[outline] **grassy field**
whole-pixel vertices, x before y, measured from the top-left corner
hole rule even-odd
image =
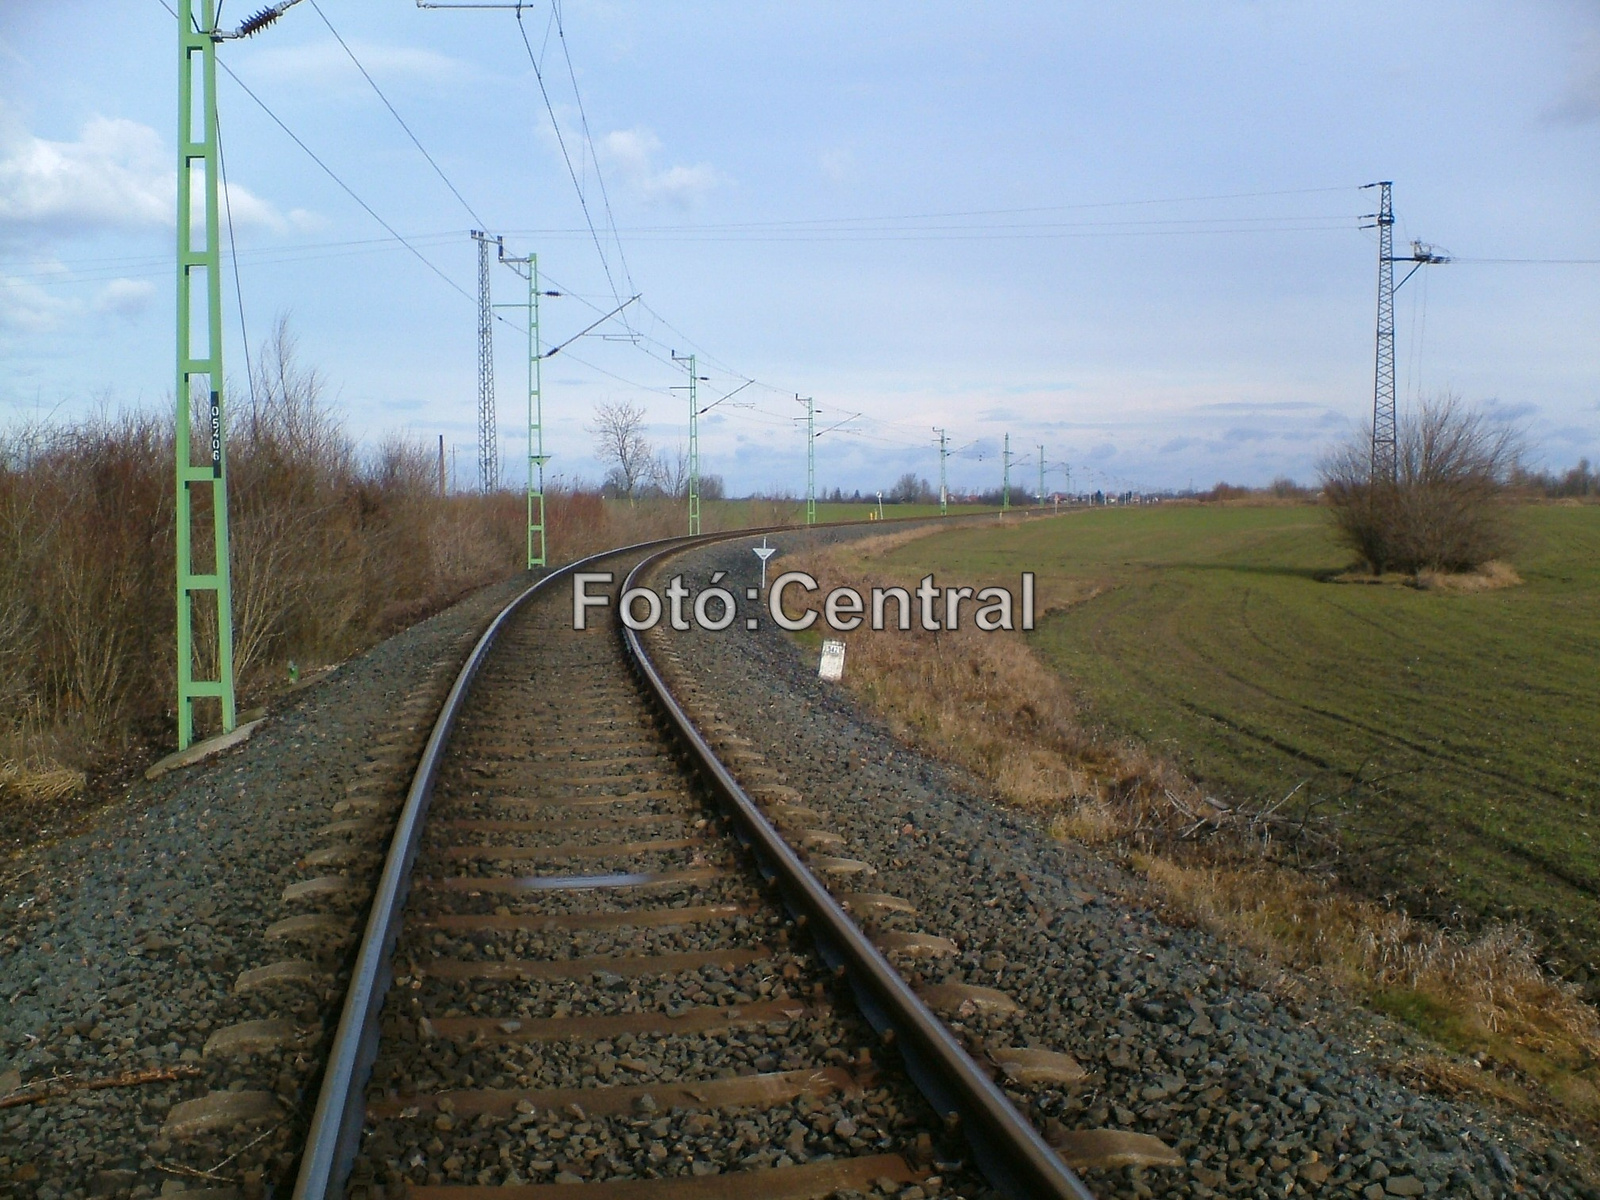
[[[702,525],[707,532],[766,526],[805,523],[805,500],[744,499],[728,500],[707,500],[702,502]],[[638,530],[648,530],[657,537],[678,533],[686,518],[685,502],[653,498],[630,505],[626,500],[609,498],[604,501],[606,511],[619,523]],[[840,503],[818,502],[817,517],[819,523],[869,520],[878,513],[877,503]],[[940,506],[934,504],[884,504],[883,513],[885,519],[937,516]],[[951,505],[950,514],[957,517],[996,510],[989,507],[976,505]]]
[[[804,522],[805,502],[803,498],[796,500],[720,500],[703,502],[702,515],[707,528],[729,529],[768,523],[800,523]],[[878,508],[876,502],[836,503],[819,501],[817,505],[818,522],[865,521],[876,515]],[[939,514],[939,504],[886,504],[882,507],[885,519],[932,516]],[[978,505],[951,505],[951,515],[966,515],[994,510]]]
[[[1412,909],[1443,918],[1518,918],[1539,932],[1566,973],[1600,984],[1600,851],[1592,818],[1600,792],[1595,777],[1600,742],[1600,507],[1527,507],[1515,514],[1522,547],[1512,560],[1524,585],[1469,595],[1327,581],[1347,564],[1320,511],[1309,507],[1173,507],[1085,512],[1055,521],[1022,520],[1005,529],[961,530],[911,543],[880,560],[881,569],[914,578],[929,569],[958,582],[1036,569],[1043,596],[1092,596],[1050,613],[1034,636],[1035,650],[1070,679],[1097,721],[1142,740],[1180,764],[1215,795],[1261,804],[1298,790],[1287,807],[1337,816],[1348,850],[1346,875],[1372,895],[1399,894]]]

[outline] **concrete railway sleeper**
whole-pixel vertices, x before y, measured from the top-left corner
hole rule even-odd
[[[563,570],[523,593],[485,632],[445,701],[399,814],[327,1068],[294,1195],[310,1200],[336,1196],[533,1200],[537,1197],[802,1200],[844,1194],[1090,1198],[1088,1192],[930,1010],[950,998],[915,995],[884,955],[946,953],[938,933],[896,933],[877,946],[849,913],[904,912],[908,904],[865,886],[837,835],[808,826],[804,798],[727,745],[728,768],[670,693],[641,641],[612,627],[574,631]],[[587,561],[633,578],[686,541],[636,548]]]

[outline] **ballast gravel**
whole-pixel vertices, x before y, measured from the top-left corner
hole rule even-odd
[[[1397,1065],[1422,1047],[1414,1036],[1201,931],[1165,923],[1144,881],[1081,848],[1052,839],[1036,820],[993,803],[977,780],[910,748],[838,685],[818,680],[816,649],[805,650],[763,616],[758,630],[654,632],[650,643],[681,696],[695,686],[691,709],[701,723],[723,721],[751,743],[765,765],[846,842],[828,852],[866,861],[876,870],[868,889],[909,899],[919,915],[889,914],[879,928],[942,935],[957,943],[957,955],[896,960],[915,987],[954,982],[998,989],[1018,1005],[1015,1014],[986,1014],[970,1005],[947,1016],[972,1051],[1031,1046],[1069,1053],[1089,1071],[1080,1085],[1006,1088],[1043,1131],[1114,1128],[1153,1135],[1178,1151],[1185,1165],[1083,1172],[1098,1197],[1326,1196],[1353,1197],[1600,1197],[1580,1162],[1590,1154],[1571,1135],[1526,1119],[1413,1088],[1399,1081]],[[689,552],[669,564],[696,589],[716,570],[738,596],[759,581],[759,563],[742,540]],[[779,535],[773,575],[796,549],[840,534]]]
[[[564,595],[530,607],[505,629],[496,657],[480,676],[443,765],[401,934],[368,1099],[368,1131],[351,1173],[351,1200],[390,1198],[416,1186],[614,1183],[625,1189],[658,1178],[703,1177],[764,1167],[844,1170],[874,1196],[902,1196],[915,1162],[918,1194],[989,1200],[986,1185],[955,1163],[942,1169],[943,1126],[899,1069],[878,1067],[879,1043],[793,922],[774,908],[771,892],[700,793],[667,756],[612,630],[576,635]],[[692,833],[691,846],[654,850],[628,826],[610,828],[608,853],[511,858],[508,846],[572,848],[597,813],[670,822]],[[611,887],[526,887],[505,876],[613,873],[635,876],[635,883]],[[591,928],[541,926],[541,918],[601,915],[638,918]],[[499,847],[492,872],[465,863],[459,851],[486,838]],[[488,804],[503,809],[491,828],[458,823]],[[594,713],[628,734],[614,738],[596,727]],[[828,1169],[828,1159],[865,1157],[867,1162]],[[558,694],[569,701],[558,713],[540,709]],[[749,1177],[744,1187],[756,1195],[768,1182]],[[493,909],[494,922],[460,920]],[[629,796],[619,815],[610,813],[616,795]]]
[[[388,640],[279,704],[249,742],[197,765],[134,784],[122,798],[89,818],[87,831],[57,843],[34,846],[0,864],[0,1098],[33,1093],[53,1078],[60,1096],[0,1109],[0,1196],[60,1200],[102,1195],[136,1200],[191,1189],[213,1197],[287,1194],[284,1177],[303,1134],[328,1034],[336,1021],[362,896],[375,873],[388,816],[360,823],[361,813],[334,810],[356,794],[390,803],[402,792],[439,699],[478,632],[527,581],[512,581],[487,590]],[[274,1116],[264,1122],[230,1122],[190,1139],[169,1138],[162,1127],[178,1104],[226,1091],[263,1093]],[[240,1054],[206,1047],[216,1032],[251,1021],[287,1022],[292,1041]],[[338,877],[355,886],[349,895],[283,899],[286,887],[321,876]],[[72,1091],[74,1084],[122,1078],[153,1069],[180,1078]],[[286,960],[307,964],[276,979],[241,981],[242,973]],[[302,862],[350,839],[357,852]]]

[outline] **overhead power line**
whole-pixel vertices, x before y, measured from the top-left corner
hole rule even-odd
[[[276,125],[319,166],[322,171],[396,240],[444,283],[470,301],[474,298],[464,288],[424,255],[380,215],[361,197],[298,136],[276,114],[228,65],[219,58],[218,64]],[[157,0],[165,6],[166,0]]]
[[[616,245],[619,262],[630,292],[636,292],[620,236],[618,232],[593,139],[590,130],[567,40],[561,13],[561,0],[551,0],[552,13],[579,113],[580,123],[588,148],[590,160],[594,165],[596,182],[600,190],[609,229]]]
[[[476,303],[476,298],[424,255],[415,244],[416,240],[453,239],[460,236],[458,232],[418,235],[414,238],[402,234],[384,218],[364,199],[319,155],[226,63],[219,59],[218,64],[241,89],[294,144],[298,147],[347,195],[389,235],[388,239],[347,241],[318,244],[300,248],[340,248],[380,246],[384,240],[392,241],[405,249],[450,288],[469,302]],[[444,174],[399,115],[388,102],[338,33],[318,7],[318,11],[336,38],[350,55],[408,134],[466,209],[475,215],[475,211]],[[617,373],[572,353],[564,351],[563,358],[640,391],[672,395],[669,387],[646,384]],[[579,299],[597,312],[603,311],[599,307],[569,288],[561,288],[563,292]],[[169,260],[164,257],[148,259],[151,269],[164,269]],[[262,255],[288,253],[293,254],[296,247],[257,251]],[[166,0],[155,0],[169,15],[176,19],[176,12]],[[600,255],[615,296],[615,288],[603,250]],[[590,220],[589,231],[599,249],[599,239]],[[546,105],[554,124],[554,113],[546,93]],[[499,314],[495,314],[495,319],[510,325],[514,324]],[[532,61],[532,51],[524,33],[523,41]],[[563,153],[572,174],[572,165],[563,145]],[[617,297],[619,305],[631,303]],[[142,259],[125,260],[135,263],[147,261]],[[238,254],[236,250],[232,256],[237,262]],[[538,68],[535,60],[535,72],[538,77]],[[580,203],[583,198],[579,187]],[[557,125],[556,129],[559,139],[560,131]],[[585,217],[589,215],[585,204]],[[541,92],[545,91],[541,80]],[[574,172],[575,187],[577,182]]]
[[[326,15],[316,0],[311,0],[312,7],[372,89],[445,185],[471,216],[481,229],[489,226],[461,193],[403,119],[351,48]]]
[[[535,75],[536,81],[560,149],[574,187],[591,237],[615,301],[620,304],[622,299],[612,274],[609,261],[602,246],[591,215],[583,188],[579,180],[558,121],[536,57],[532,49],[522,18],[522,6],[518,4],[515,13],[519,33]]]
[[[242,346],[247,368],[247,386],[253,405],[255,402],[255,380],[251,361],[250,340],[248,336],[233,218],[231,207],[231,192],[228,185],[224,151],[219,118],[216,127],[220,182],[225,211],[232,271],[234,280]]]
[[[1600,258],[1468,258],[1453,257],[1450,261],[1454,264],[1483,265],[1600,265]]]
[[[692,243],[854,243],[1071,240],[1113,237],[1143,238],[1350,231],[1358,213],[1330,215],[1142,221],[1088,222],[1043,224],[914,226],[895,228],[778,228],[714,225],[691,225],[636,227],[622,231],[635,240]],[[545,239],[583,237],[587,230],[547,226],[547,228],[509,230],[512,234]]]

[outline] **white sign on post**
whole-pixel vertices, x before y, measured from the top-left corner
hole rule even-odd
[[[823,641],[819,670],[819,678],[829,681],[839,681],[842,677],[845,658],[845,641],[836,639],[827,639]]]
[[[770,557],[776,553],[776,548],[768,547],[765,536],[761,546],[753,548],[753,552],[761,560],[761,589],[765,591],[767,583],[767,564]]]

